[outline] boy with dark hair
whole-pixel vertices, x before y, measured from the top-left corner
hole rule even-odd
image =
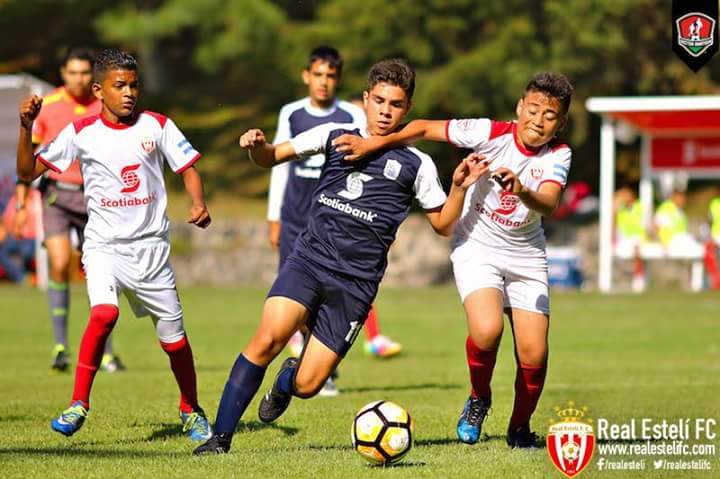
[[[329,123],[354,124],[363,128],[366,122],[363,110],[355,105],[337,99],[336,92],[341,80],[343,60],[339,52],[331,46],[318,46],[310,53],[307,66],[302,73],[302,78],[308,89],[308,96],[283,106],[280,111],[276,133],[273,143],[278,144],[287,141],[301,133],[322,124]],[[326,157],[320,153],[294,162],[281,164],[272,168],[267,215],[271,247],[279,250],[279,271],[291,252],[297,238],[308,223],[309,206]],[[376,312],[373,306],[365,323],[366,341],[365,349],[374,356],[384,358],[393,356],[401,352],[403,346],[381,334]],[[299,330],[288,342],[293,355],[300,356],[304,343],[303,336]],[[334,396],[339,392],[330,377],[319,394],[323,396]]]
[[[192,351],[183,326],[183,315],[169,258],[169,222],[165,213],[167,200],[163,176],[164,162],[168,163],[175,173],[181,174],[192,203],[188,222],[205,229],[211,222],[205,203],[201,178],[193,165],[201,157],[171,120],[159,113],[135,111],[139,92],[138,68],[134,58],[127,53],[112,49],[100,53],[94,68],[93,94],[102,102],[102,113],[71,123],[51,142],[33,156],[30,132],[43,102],[36,95],[24,101],[19,109],[21,121],[17,159],[18,178],[31,181],[48,169],[62,173],[77,157],[82,173],[88,212],[83,260],[91,309],[89,321],[81,342],[71,404],[51,424],[53,430],[68,436],[78,431],[88,415],[91,387],[101,360],[103,345],[118,320],[118,294],[123,291],[137,317],[151,316],[162,348],[167,353],[180,393],[180,416],[184,430],[194,441],[210,438],[211,431],[205,414],[198,404],[196,378]]]
[[[445,235],[450,233],[460,212],[466,189],[487,170],[479,155],[470,155],[455,170],[451,191],[447,198],[438,180],[436,168],[430,157],[413,148],[401,147],[385,151],[360,162],[346,162],[331,145],[331,140],[345,133],[353,135],[387,135],[396,129],[410,108],[414,72],[404,60],[396,59],[377,63],[371,71],[368,89],[363,95],[368,120],[365,128],[344,124],[324,124],[300,134],[288,141],[275,145],[268,144],[261,130],[250,130],[241,137],[240,146],[249,150],[252,161],[266,168],[281,162],[323,152],[325,163],[313,196],[308,224],[299,237],[268,295],[259,327],[250,342],[234,363],[220,402],[213,437],[193,452],[197,454],[228,453],[237,423],[260,386],[268,365],[280,352],[291,335],[302,325],[307,325],[311,335],[300,359],[290,358],[284,362],[272,388],[260,402],[259,417],[264,422],[272,422],[284,413],[293,396],[308,398],[314,396],[351,347],[374,299],[387,264],[387,253],[399,226],[408,215],[413,196],[418,199],[435,231]]]
[[[42,181],[43,202],[42,215],[44,243],[48,253],[49,267],[48,295],[50,316],[52,321],[54,341],[52,369],[59,371],[67,371],[69,364],[69,351],[67,335],[69,308],[69,282],[73,247],[70,232],[75,231],[82,250],[83,230],[87,222],[87,211],[85,205],[82,179],[78,162],[73,162],[68,170],[60,174],[50,170]],[[72,122],[91,115],[100,114],[102,104],[92,93],[92,71],[95,60],[93,51],[84,47],[75,47],[66,52],[60,71],[64,85],[47,94],[43,100],[43,108],[33,124],[32,139],[33,147],[44,146],[54,139],[62,129]],[[15,231],[23,230],[28,219],[27,210],[29,186],[19,181],[16,190],[16,202]],[[121,361],[113,352],[111,336],[105,346],[101,368],[110,372],[126,369]]]
[[[503,310],[508,315],[513,332],[517,364],[514,406],[508,429],[507,442],[511,447],[535,447],[535,434],[530,431],[530,418],[535,409],[544,385],[548,358],[549,295],[545,241],[540,217],[551,215],[559,203],[569,173],[571,154],[569,146],[554,137],[566,124],[573,89],[564,74],[541,73],[531,79],[516,106],[517,121],[503,122],[483,118],[439,121],[415,120],[397,133],[363,139],[348,134],[333,141],[336,151],[344,151],[346,160],[355,160],[376,151],[421,139],[443,141],[486,155],[493,172],[471,187],[455,231],[455,247],[451,256],[457,286],[466,312],[469,334],[465,345],[472,388],[457,425],[458,438],[463,442],[472,444],[478,441],[482,424],[491,405],[490,383],[503,328]]]

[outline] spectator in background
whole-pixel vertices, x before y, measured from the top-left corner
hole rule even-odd
[[[23,205],[17,202],[15,198],[11,198],[5,207],[0,228],[0,266],[4,271],[6,277],[11,281],[18,284],[25,282],[28,271],[28,266],[34,258],[35,248],[35,242],[38,232],[36,228],[38,216],[41,214],[40,193],[32,188],[27,196],[27,204]],[[15,222],[16,212],[21,209],[25,209],[27,220],[22,227],[18,228]]]
[[[720,247],[720,194],[711,200],[709,204],[709,209],[708,216],[710,224],[710,231],[711,237],[714,242],[716,246]],[[716,192],[720,193],[720,188],[716,188]]]
[[[654,222],[657,237],[668,252],[686,252],[689,250],[702,248],[699,242],[689,233],[688,226],[687,217],[684,210],[687,202],[685,191],[675,190],[670,197],[659,205],[655,213]]]
[[[631,183],[624,183],[616,192],[614,198],[614,244],[616,252],[622,256],[633,256],[633,276],[631,285],[633,292],[643,292],[646,288],[646,282],[645,265],[640,253],[640,248],[648,239],[644,221],[645,213],[636,193],[636,188]]]

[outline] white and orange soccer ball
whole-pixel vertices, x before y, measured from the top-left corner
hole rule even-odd
[[[376,401],[366,405],[359,410],[354,419],[351,432],[353,448],[364,458],[375,465],[385,465],[394,463],[402,459],[411,448],[414,434],[414,423],[408,412],[397,404],[387,401]]]

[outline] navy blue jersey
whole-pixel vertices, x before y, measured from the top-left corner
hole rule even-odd
[[[273,169],[269,194],[268,219],[272,221],[280,220],[282,225],[282,234],[287,243],[292,243],[307,223],[312,194],[317,184],[325,158],[323,154],[318,154],[287,164],[279,165]],[[279,144],[317,126],[327,123],[345,123],[360,126],[365,124],[364,114],[360,108],[347,102],[337,100],[330,109],[321,109],[312,107],[309,98],[304,99],[288,104],[281,110],[274,144]]]
[[[429,156],[412,147],[404,147],[386,150],[359,161],[351,162],[343,160],[344,154],[336,151],[331,143],[334,138],[346,133],[360,135],[360,129],[349,125],[325,124],[301,134],[290,140],[299,158],[324,152],[325,159],[317,186],[313,193],[307,226],[296,241],[293,253],[322,265],[332,271],[363,279],[380,281],[387,266],[387,254],[399,226],[408,215],[412,199],[417,198],[423,208],[429,210],[443,205],[447,198],[438,179],[436,166]]]

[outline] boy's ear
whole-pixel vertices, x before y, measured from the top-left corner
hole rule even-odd
[[[302,79],[304,84],[307,85],[309,84],[310,80],[310,74],[309,70],[305,69],[304,69],[302,73]]]
[[[94,95],[96,98],[101,100],[103,99],[102,92],[102,88],[100,83],[96,82],[95,81],[92,85],[92,91]]]
[[[522,111],[523,105],[523,98],[520,98],[517,103],[516,108],[516,116],[519,117],[520,117]]]

